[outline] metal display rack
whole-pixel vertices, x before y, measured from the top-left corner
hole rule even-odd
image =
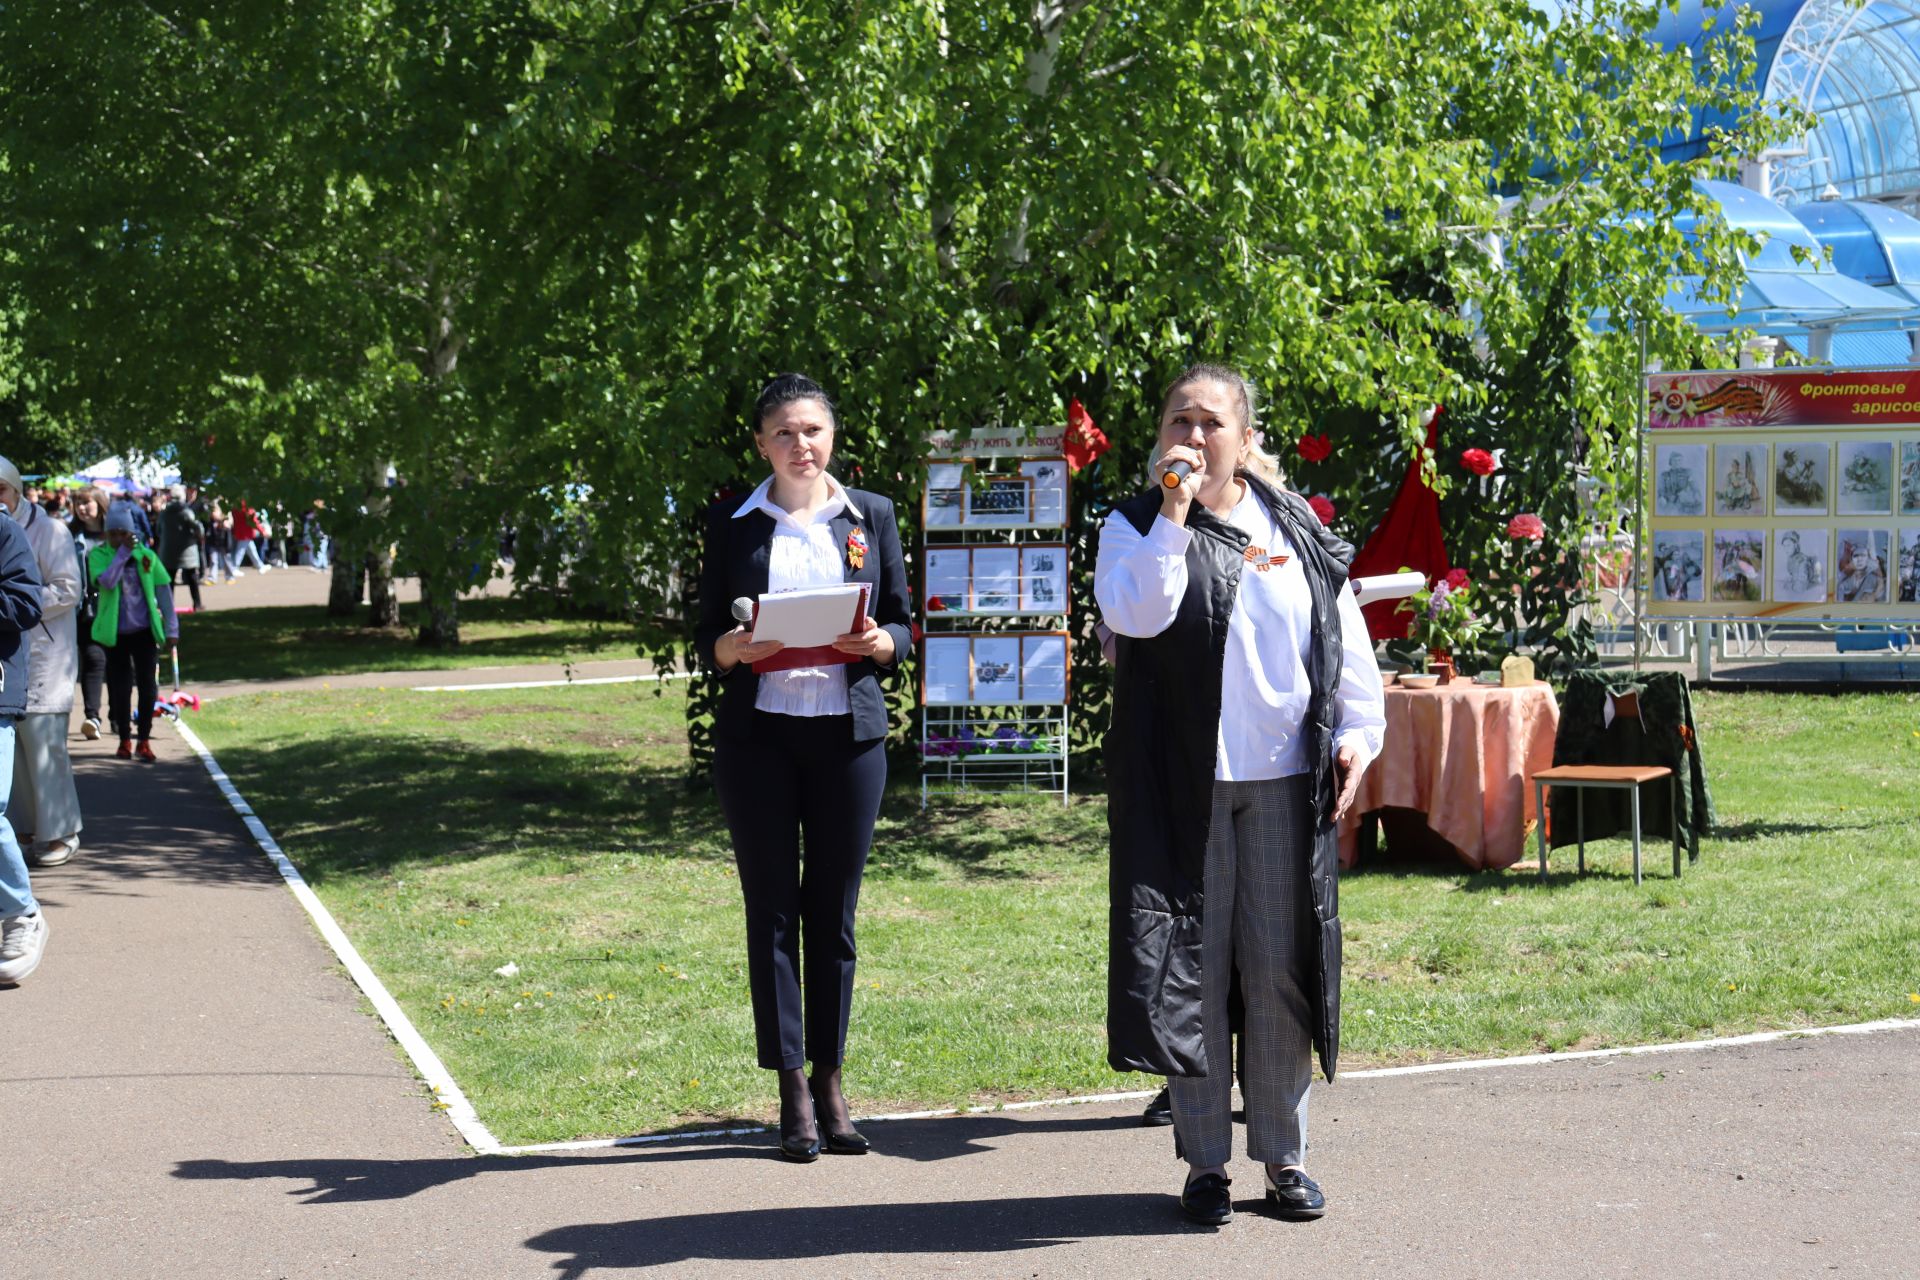
[[[1067,795],[1070,667],[1068,548],[1065,540],[1068,466],[1063,455],[1036,455],[1016,444],[975,455],[938,450],[930,460],[923,499],[920,567],[922,808],[935,796],[1014,791]],[[989,455],[1003,468],[976,475]]]

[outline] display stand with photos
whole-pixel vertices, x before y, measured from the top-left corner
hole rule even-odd
[[[1065,540],[1068,466],[1063,456],[1028,457],[1019,440],[960,456],[949,447],[934,450],[923,493],[921,694],[923,807],[932,796],[996,790],[1068,794],[1067,711],[1070,672],[1068,550]]]
[[[1738,629],[1790,622],[1815,624],[1843,638],[1883,639],[1889,653],[1904,649],[1920,624],[1920,369],[1774,369],[1648,374],[1644,495],[1647,537],[1638,584],[1646,597],[1641,617]]]

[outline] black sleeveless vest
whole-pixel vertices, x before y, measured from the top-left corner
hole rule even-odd
[[[1243,532],[1196,504],[1189,512],[1188,585],[1173,622],[1156,637],[1117,637],[1112,723],[1104,745],[1109,778],[1110,884],[1109,1060],[1112,1067],[1171,1076],[1205,1076],[1209,1071],[1201,1033],[1201,924],[1204,907],[1204,854],[1209,832],[1227,634],[1249,539]],[[1314,1038],[1327,1079],[1332,1080],[1337,1057],[1341,949],[1337,894],[1337,839],[1331,816],[1338,785],[1333,762],[1334,695],[1340,681],[1342,636],[1337,601],[1353,548],[1327,532],[1302,498],[1244,472],[1240,476],[1264,504],[1300,557],[1312,597],[1312,644],[1306,657],[1311,693],[1305,725],[1315,818],[1309,874],[1317,928]],[[1144,536],[1159,513],[1162,495],[1155,489],[1126,500],[1114,509]]]

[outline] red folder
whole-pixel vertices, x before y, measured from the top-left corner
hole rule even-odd
[[[755,674],[761,674],[806,667],[848,664],[858,661],[864,656],[844,653],[828,645],[820,646],[787,648],[761,661],[750,665]],[[863,587],[845,631],[852,632],[861,619],[866,616],[872,588],[867,584],[858,584]],[[756,624],[760,605],[756,600],[754,607],[754,620]]]

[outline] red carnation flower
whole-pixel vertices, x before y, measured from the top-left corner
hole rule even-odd
[[[1527,539],[1537,542],[1545,538],[1546,532],[1545,524],[1537,515],[1524,513],[1515,516],[1509,522],[1507,528],[1508,536],[1515,539]]]
[[[1458,590],[1468,585],[1469,579],[1467,572],[1462,568],[1454,568],[1445,575],[1444,581],[1451,590]]]
[[[1485,450],[1474,448],[1463,451],[1461,458],[1462,465],[1475,475],[1483,477],[1491,475],[1498,467],[1491,454]]]
[[[1330,500],[1323,495],[1316,495],[1308,499],[1308,504],[1324,526],[1331,526],[1337,515],[1336,509]]]
[[[1296,449],[1301,458],[1308,462],[1315,463],[1324,461],[1331,455],[1332,449],[1330,437],[1324,433],[1319,435],[1307,435],[1300,438],[1296,445]]]
[[[1093,462],[1110,449],[1112,443],[1093,421],[1084,406],[1076,397],[1071,399],[1068,406],[1068,421],[1064,450],[1071,473],[1076,473]]]

